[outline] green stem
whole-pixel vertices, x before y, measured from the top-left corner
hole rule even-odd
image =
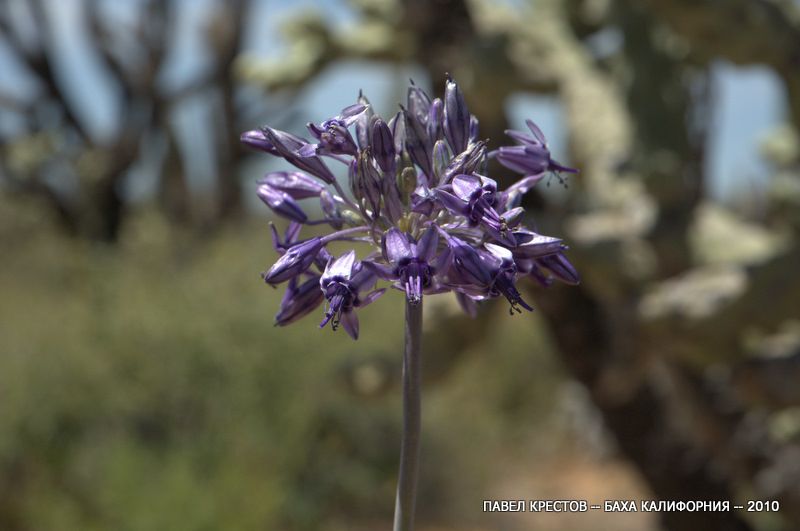
[[[405,314],[405,348],[402,375],[403,409],[403,426],[399,473],[393,531],[413,531],[415,508],[419,464],[421,421],[421,371],[422,303],[412,304],[407,299]]]

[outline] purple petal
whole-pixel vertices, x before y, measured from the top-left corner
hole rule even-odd
[[[306,144],[296,151],[296,153],[299,157],[306,158],[317,156],[318,152],[318,144]]]
[[[506,211],[502,213],[502,217],[505,221],[508,226],[512,227],[516,226],[519,222],[521,217],[524,212],[524,208],[520,207],[516,207]]]
[[[280,237],[276,228],[274,224],[270,221],[269,225],[271,233],[272,245],[274,250],[278,252],[283,252],[283,246]]]
[[[546,146],[547,144],[546,138],[544,134],[538,126],[531,120],[527,118],[526,124],[533,134],[534,136],[542,145]]]
[[[521,144],[526,145],[539,145],[542,143],[534,137],[527,133],[522,132],[514,130],[505,130],[506,135]]]
[[[430,216],[434,207],[434,198],[430,196],[426,196],[415,192],[411,197],[411,211],[426,216]]]
[[[484,246],[493,256],[505,262],[506,261],[510,262],[513,261],[512,252],[508,249],[504,247],[494,244],[489,243],[485,243]]]
[[[580,277],[573,265],[572,265],[561,252],[555,254],[546,256],[538,259],[538,263],[547,269],[559,280],[565,283],[575,285],[580,284]]]
[[[550,159],[549,151],[542,146],[512,146],[510,147],[502,147],[498,150],[497,159],[504,166],[514,171],[525,174],[536,174],[541,173],[547,170]]]
[[[453,178],[452,182],[452,186],[454,194],[464,201],[469,201],[472,197],[474,193],[481,189],[481,181],[479,178],[472,175],[465,175],[461,174]]]
[[[518,245],[513,250],[515,256],[530,258],[540,257],[556,253],[562,250],[563,244],[561,239],[548,236],[542,235],[528,231],[519,231],[512,233]]]
[[[342,313],[341,320],[341,324],[345,330],[354,340],[358,340],[359,330],[359,323],[358,318],[355,311],[350,310]]]
[[[472,318],[476,318],[478,313],[478,306],[476,301],[472,298],[460,291],[456,291],[455,294],[458,302],[462,309]]]
[[[302,224],[294,221],[290,223],[285,232],[284,241],[286,245],[293,244],[296,242],[300,232],[302,228]]]
[[[558,162],[551,159],[548,169],[552,171],[559,172],[575,173],[579,173],[579,170],[574,168],[568,167],[563,165]]]
[[[324,298],[324,295],[319,285],[319,276],[314,275],[298,287],[296,285],[296,278],[291,280],[281,304],[280,308],[275,318],[275,324],[278,326],[285,326],[297,320],[306,315],[318,307]]]
[[[418,258],[426,262],[430,262],[433,258],[435,256],[438,244],[438,231],[435,225],[431,224],[422,235],[416,245],[416,254]]]
[[[354,266],[354,272],[350,281],[351,286],[356,292],[360,292],[366,289],[371,289],[375,284],[377,280],[377,275],[370,269],[363,266],[362,262],[357,262]]]
[[[383,248],[384,254],[387,260],[395,264],[404,258],[410,258],[412,255],[412,249],[407,237],[398,229],[393,226],[385,235],[383,242]]]
[[[436,198],[445,208],[455,214],[466,216],[469,214],[469,208],[468,204],[456,196],[440,188],[433,190]]]
[[[390,281],[394,281],[398,279],[398,277],[394,272],[394,268],[390,266],[383,264],[378,263],[371,261],[365,260],[361,262],[363,266],[373,272],[379,279]]]
[[[355,122],[359,115],[363,114],[367,109],[367,105],[362,103],[357,103],[349,106],[343,109],[340,114],[339,118],[345,125],[345,127],[349,127]]]
[[[355,260],[355,250],[351,250],[329,263],[323,275],[323,280],[338,277],[345,279],[349,279],[350,278]]]
[[[386,292],[386,288],[380,288],[382,289],[375,290],[366,295],[359,303],[359,308],[362,308],[370,304],[375,301],[379,298]]]
[[[445,235],[449,246],[453,254],[453,267],[467,282],[481,286],[488,285],[491,281],[491,272],[486,263],[482,260],[480,255],[475,249],[465,242],[449,235]]]
[[[540,181],[544,178],[545,174],[540,172],[539,174],[531,175],[525,177],[521,179],[509,187],[506,191],[507,194],[514,192],[519,192],[520,194],[524,194],[528,192],[534,186]]]
[[[325,129],[312,122],[308,122],[306,126],[309,131],[313,137],[319,140],[325,131]]]

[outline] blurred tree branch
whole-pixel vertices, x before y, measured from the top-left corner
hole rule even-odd
[[[218,195],[210,216],[218,221],[235,216],[241,211],[241,192],[236,168],[242,157],[238,144],[238,132],[247,118],[234,105],[238,85],[232,71],[235,60],[240,53],[249,1],[219,2],[214,5],[206,28],[212,67],[208,73],[178,89],[165,90],[161,81],[164,71],[164,61],[176,30],[178,3],[173,1],[149,0],[141,5],[136,21],[125,31],[109,27],[102,3],[97,0],[82,0],[77,6],[90,48],[119,96],[113,131],[101,138],[91,135],[65,90],[65,83],[56,73],[56,43],[50,3],[36,0],[26,5],[23,14],[31,20],[33,31],[24,36],[22,27],[15,27],[11,9],[0,10],[0,34],[41,90],[41,94],[24,100],[8,97],[0,99],[0,107],[24,117],[24,132],[4,147],[2,177],[16,192],[43,196],[58,214],[62,224],[70,233],[108,242],[116,241],[125,213],[124,181],[130,170],[147,156],[144,150],[155,143],[163,146],[164,156],[160,181],[162,204],[174,220],[188,223],[193,216],[184,162],[189,156],[184,143],[177,142],[172,116],[176,106],[192,95],[217,95],[216,126],[210,129],[216,157]],[[38,150],[35,141],[44,130],[52,140],[48,150]],[[23,168],[14,163],[15,155],[25,152],[37,155]],[[55,183],[67,176],[79,184],[71,190]],[[59,171],[56,178],[53,168],[57,158]]]

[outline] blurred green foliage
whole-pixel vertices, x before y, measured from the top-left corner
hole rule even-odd
[[[32,204],[5,201],[0,209],[0,294],[0,530],[158,530],[353,529],[356,522],[386,522],[391,513],[399,446],[400,406],[398,385],[402,335],[401,298],[393,291],[362,313],[362,338],[354,343],[346,335],[317,329],[316,314],[286,329],[271,326],[281,293],[262,284],[257,273],[274,257],[265,223],[255,221],[202,238],[170,227],[155,213],[134,215],[118,248],[58,237]],[[496,314],[483,344],[473,346],[446,375],[426,387],[422,518],[474,517],[492,476],[492,456],[537,448],[538,432],[554,419],[550,412],[558,374],[535,316],[508,318],[503,307],[486,308]],[[427,306],[429,319],[450,311],[450,303],[430,300]],[[439,329],[434,334],[459,333],[452,329]]]

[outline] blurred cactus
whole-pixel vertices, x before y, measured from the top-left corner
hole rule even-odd
[[[780,499],[785,507],[800,507],[800,475],[766,486],[759,478],[783,459],[796,460],[797,440],[785,436],[789,420],[782,421],[781,437],[774,438],[767,424],[750,429],[777,451],[768,457],[757,445],[741,443],[736,437],[758,408],[754,395],[770,396],[769,389],[791,387],[795,372],[766,369],[765,365],[788,362],[795,353],[788,352],[753,366],[752,332],[771,333],[800,313],[800,281],[794,270],[800,262],[796,206],[798,175],[796,137],[800,114],[800,71],[797,67],[800,31],[797,6],[789,2],[713,2],[541,0],[530,6],[455,0],[430,3],[399,1],[401,24],[392,25],[391,10],[363,12],[363,29],[379,26],[395,39],[374,39],[373,47],[333,45],[317,56],[320,62],[355,57],[418,62],[437,80],[445,69],[455,73],[478,104],[472,106],[492,140],[506,127],[501,103],[511,93],[528,90],[558,94],[565,107],[570,131],[572,163],[583,169],[565,203],[546,207],[567,222],[585,280],[580,290],[558,290],[561,300],[539,299],[568,368],[585,384],[623,452],[638,465],[658,498],[733,499],[746,493]],[[710,63],[718,59],[771,65],[785,83],[793,128],[771,139],[764,149],[780,171],[770,191],[770,218],[746,218],[707,198],[704,165],[710,121]],[[753,525],[735,513],[669,514],[662,517],[667,529],[751,529]],[[604,29],[622,33],[622,45],[610,56],[594,57],[583,38]],[[780,513],[788,530],[800,523],[800,512],[788,509]],[[763,384],[747,386],[748,393],[739,392],[749,373]],[[734,371],[725,378],[709,378],[723,368]],[[798,405],[790,401],[784,393],[781,408]],[[274,83],[265,75],[261,82],[268,88]],[[426,31],[435,26],[439,38]]]

